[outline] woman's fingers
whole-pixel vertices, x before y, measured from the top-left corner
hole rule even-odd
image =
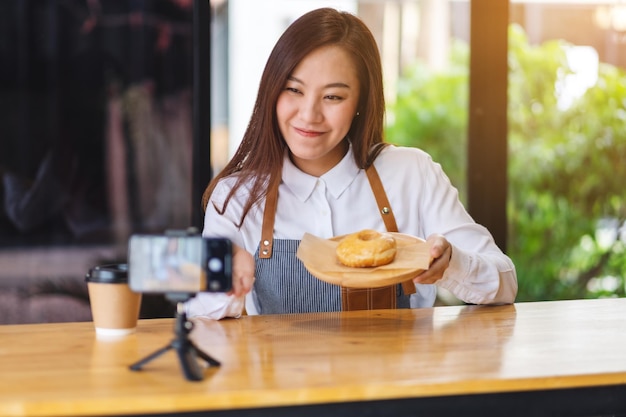
[[[429,268],[413,279],[416,284],[432,284],[441,279],[445,271],[449,265],[452,251],[452,247],[445,237],[441,235],[432,235],[428,237],[427,242],[431,245],[430,256],[433,259]]]

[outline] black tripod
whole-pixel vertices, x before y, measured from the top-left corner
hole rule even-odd
[[[203,370],[199,365],[196,358],[199,357],[207,362],[208,366],[221,366],[220,362],[216,360],[195,346],[188,336],[193,327],[193,323],[187,320],[183,302],[178,301],[177,305],[175,329],[175,333],[176,337],[167,345],[135,363],[130,366],[130,370],[137,371],[141,370],[142,366],[170,350],[175,349],[179,359],[181,367],[186,378],[191,381],[199,381],[203,379]]]

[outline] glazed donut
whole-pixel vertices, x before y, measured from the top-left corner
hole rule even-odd
[[[339,261],[344,265],[351,267],[372,267],[385,265],[393,261],[396,255],[397,247],[394,237],[388,233],[382,233],[369,229],[365,229],[356,233],[350,234],[343,238],[339,243],[336,249],[336,254]]]

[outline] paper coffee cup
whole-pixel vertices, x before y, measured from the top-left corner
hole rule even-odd
[[[132,333],[136,329],[141,303],[141,294],[133,292],[128,285],[128,270],[126,264],[113,264],[93,267],[86,276],[90,301],[91,310],[95,329],[98,335],[111,336],[120,336]]]

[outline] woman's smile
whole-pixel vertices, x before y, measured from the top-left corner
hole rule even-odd
[[[294,127],[292,128],[299,134],[305,137],[316,137],[320,136],[324,134],[324,132],[315,130],[305,129]]]

